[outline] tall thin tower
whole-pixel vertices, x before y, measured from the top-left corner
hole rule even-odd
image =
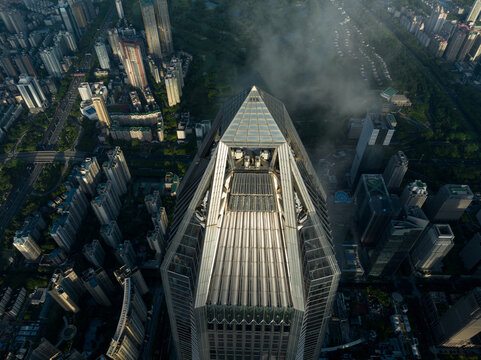
[[[124,12],[122,2],[122,0],[115,0],[116,8],[119,19],[123,19],[124,17]]]
[[[226,359],[230,358],[269,359],[318,359],[339,281],[340,271],[334,255],[330,228],[326,208],[326,196],[284,105],[278,100],[254,87],[244,91],[227,102],[220,111],[211,130],[182,183],[171,229],[169,246],[161,270],[174,341],[178,359]]]
[[[467,23],[473,22],[474,24],[478,18],[481,11],[481,0],[475,0],[475,1],[470,11],[466,20]]]
[[[169,16],[167,0],[155,0],[156,12],[157,19],[159,32],[161,41],[162,51],[164,56],[170,56],[173,52],[173,43],[171,31],[170,17]]]
[[[140,3],[141,11],[144,24],[145,30],[149,53],[155,57],[160,58],[162,57],[162,51],[159,33],[158,28],[157,18],[155,12],[154,0],[141,0]]]

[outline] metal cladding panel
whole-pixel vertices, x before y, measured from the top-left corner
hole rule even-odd
[[[291,178],[291,169],[289,165],[290,148],[287,143],[279,146],[279,163],[283,204],[285,224],[285,238],[287,253],[287,258],[291,288],[291,293],[294,309],[304,310],[304,294],[301,264],[301,257],[299,251],[299,243],[297,231],[297,221],[294,209],[294,201],[293,188]]]

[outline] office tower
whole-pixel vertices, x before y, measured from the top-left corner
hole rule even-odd
[[[13,241],[13,245],[25,258],[30,261],[36,261],[41,254],[41,250],[33,238],[29,236],[15,236]]]
[[[103,169],[106,176],[112,183],[114,189],[119,196],[125,194],[127,191],[127,185],[131,180],[131,175],[128,166],[121,148],[117,146],[116,148],[111,150],[107,153],[108,159],[103,165]]]
[[[104,42],[99,40],[95,44],[95,49],[99,62],[101,68],[105,70],[109,70],[110,68],[110,62],[106,47]]]
[[[22,61],[27,71],[27,74],[34,77],[37,77],[37,74],[34,66],[30,56],[29,57],[28,53],[22,53],[21,58]]]
[[[112,220],[108,225],[105,225],[101,227],[100,234],[104,240],[106,244],[112,248],[116,249],[118,244],[122,241],[122,234],[118,225],[116,221]]]
[[[40,51],[40,56],[43,63],[49,75],[56,78],[61,77],[63,71],[61,65],[53,48],[47,48]]]
[[[0,63],[3,69],[5,74],[9,77],[16,78],[18,75],[18,73],[15,68],[12,62],[11,61],[10,57],[6,56],[2,56],[1,61],[1,63]]]
[[[448,347],[470,347],[474,345],[470,340],[481,332],[481,288],[477,287],[460,299],[453,305],[440,317],[439,322],[433,329],[437,342],[437,346]]]
[[[475,31],[471,30],[467,35],[464,42],[459,51],[457,57],[457,61],[463,61],[465,60],[468,53],[471,49],[475,43],[476,40],[478,36],[479,35],[477,31]]]
[[[158,25],[155,12],[154,5],[154,0],[141,0],[140,4],[145,30],[149,53],[157,58],[161,58],[162,56],[161,43],[159,33]]]
[[[103,96],[93,96],[92,98],[92,102],[96,112],[99,119],[99,123],[104,127],[110,127],[111,123],[110,116],[105,105],[105,103],[102,97]]]
[[[390,191],[396,190],[400,187],[404,177],[408,169],[408,160],[406,156],[402,151],[398,151],[396,154],[391,157],[385,170],[383,174],[384,181],[389,192]]]
[[[148,86],[148,84],[143,62],[143,58],[141,50],[139,43],[134,40],[120,40],[120,46],[122,54],[122,59],[130,84],[135,87],[142,89]]]
[[[68,0],[73,16],[78,27],[82,32],[87,28],[88,24],[87,18],[82,5],[82,2],[78,0]]]
[[[476,233],[468,243],[464,247],[460,252],[459,255],[465,268],[470,271],[477,265],[478,265],[481,260],[481,233]]]
[[[81,82],[78,88],[79,93],[81,97],[82,101],[91,100],[92,98],[92,92],[90,86],[91,85],[87,82]]]
[[[354,195],[354,197],[357,207],[357,221],[359,225],[361,237],[361,242],[366,245],[376,245],[380,239],[382,233],[387,227],[390,221],[395,215],[396,210],[385,185],[382,175],[374,174],[362,174]]]
[[[100,176],[100,168],[96,157],[87,157],[81,164],[76,170],[75,177],[82,191],[91,196],[95,196],[95,192]],[[79,86],[79,92],[82,94]]]
[[[124,17],[124,13],[123,9],[122,0],[115,0],[116,8],[119,19],[123,19]]]
[[[475,23],[478,18],[481,11],[481,0],[475,0],[473,5],[466,19],[466,22],[469,23]]]
[[[99,241],[100,240],[95,239],[90,243],[88,243],[84,245],[83,250],[82,250],[84,255],[88,261],[97,267],[102,267],[104,262],[105,256],[105,252],[102,247]]]
[[[82,278],[83,284],[86,289],[92,296],[97,303],[104,306],[111,306],[112,304],[108,296],[114,291],[114,287],[105,270],[101,268],[97,268],[96,270],[89,268],[83,273]]]
[[[59,0],[57,8],[59,13],[61,17],[66,30],[75,36],[77,40],[81,38],[81,33],[74,16],[71,8],[68,3],[64,0]]]
[[[82,282],[72,268],[63,272],[59,269],[53,274],[48,287],[48,292],[54,299],[65,311],[74,312],[78,312],[80,309],[78,305],[78,301],[83,293],[85,289]]]
[[[470,28],[464,24],[458,24],[457,29],[454,33],[449,40],[446,50],[444,54],[446,61],[451,62],[456,61],[459,52],[464,43],[466,38],[470,32]]]
[[[134,268],[135,267],[136,259],[136,255],[132,245],[130,241],[129,240],[125,240],[123,244],[118,244],[116,254],[119,261],[121,263],[125,265],[130,268]]]
[[[415,206],[405,208],[401,216],[390,222],[382,234],[380,240],[370,256],[371,267],[369,273],[370,276],[390,276],[394,275],[402,263],[408,256],[411,249],[415,244],[419,237],[428,225],[429,221],[421,209]]]
[[[160,211],[162,204],[160,195],[160,191],[156,190],[152,192],[154,193],[145,196],[144,200],[147,210],[147,212],[151,215],[153,215]]]
[[[133,283],[138,291],[140,295],[146,294],[149,290],[142,274],[138,267],[130,268],[124,264],[120,269],[114,271],[114,275],[119,283],[123,286],[125,279],[130,278],[132,279]]]
[[[155,0],[155,6],[156,14],[158,25],[159,33],[161,41],[162,51],[163,56],[168,56],[172,55],[173,51],[173,44],[171,31],[170,18],[169,16],[167,0]]]
[[[140,356],[140,350],[145,334],[145,323],[147,316],[147,312],[146,307],[139,294],[138,291],[130,278],[126,278],[122,284],[124,293],[122,307],[118,324],[106,355],[110,358],[116,360],[137,360]]]
[[[196,156],[179,190],[177,205],[170,233],[170,243],[161,270],[176,351],[178,359],[245,357],[253,358],[318,359],[340,274],[333,252],[326,207],[326,196],[284,105],[278,100],[253,86],[228,101],[219,112],[210,136]],[[274,341],[254,341],[253,339],[272,339],[273,334],[280,334]],[[226,338],[237,338],[234,346]],[[234,326],[223,326],[224,321]],[[237,264],[250,264],[240,268]]]
[[[420,180],[416,180],[413,182],[408,184],[404,189],[401,195],[400,202],[401,207],[412,206],[417,206],[421,208],[428,196],[427,185]]]
[[[63,31],[62,34],[62,36],[65,41],[70,52],[74,53],[78,51],[77,43],[73,34],[67,31]]]
[[[44,94],[42,89],[37,79],[24,74],[19,76],[19,80],[17,84],[17,88],[21,95],[23,100],[29,109],[31,113],[37,113],[44,110],[47,104],[47,99]]]
[[[364,122],[360,137],[357,144],[355,155],[350,172],[350,180],[354,187],[361,172],[379,171],[384,154],[385,149],[390,143],[395,130],[396,120],[392,114],[378,114],[368,113]]]
[[[436,195],[429,198],[426,204],[425,209],[426,213],[432,222],[443,222],[458,221],[464,213],[467,207],[469,206],[473,199],[473,194],[468,185],[458,185],[448,184],[441,187]]]
[[[46,339],[42,338],[40,343],[31,353],[29,357],[29,359],[34,360],[48,360],[55,359],[58,357],[57,356],[61,355],[61,351],[52,344]]]
[[[425,271],[436,269],[440,265],[443,258],[451,249],[454,245],[454,235],[449,225],[445,224],[432,224],[419,240],[412,253],[412,260],[413,264],[418,270]]]
[[[117,29],[111,29],[109,30],[108,31],[108,40],[111,47],[112,53],[116,56],[117,56],[121,55],[120,42],[120,40]]]

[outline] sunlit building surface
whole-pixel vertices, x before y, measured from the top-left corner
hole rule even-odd
[[[332,242],[326,207],[326,196],[284,105],[277,99],[254,87],[234,97],[224,105],[179,189],[176,212],[172,223],[170,244],[161,269],[174,341],[178,359],[257,359],[318,359],[340,275],[339,268],[333,253]]]

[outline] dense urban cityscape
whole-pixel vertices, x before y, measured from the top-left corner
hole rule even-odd
[[[157,359],[402,359],[475,360],[481,356],[481,0],[0,0],[0,358],[43,360],[112,359],[116,360]]]

